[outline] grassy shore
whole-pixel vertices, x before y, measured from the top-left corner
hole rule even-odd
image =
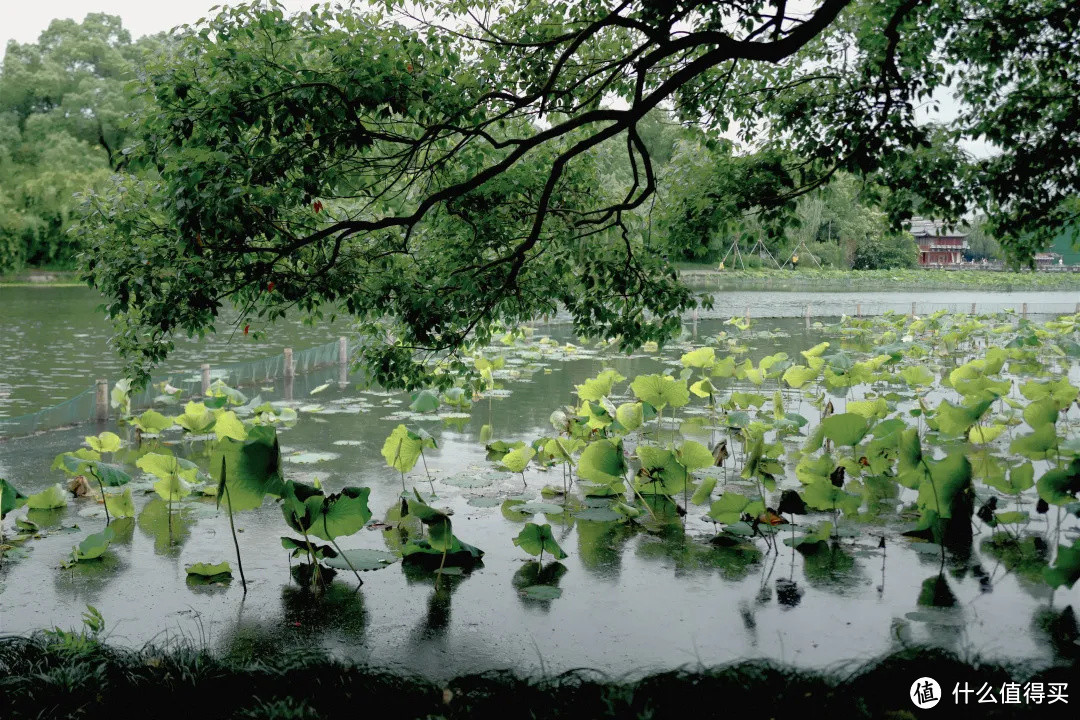
[[[716,285],[729,289],[834,289],[841,286],[848,289],[928,290],[973,289],[1006,291],[1030,289],[1035,290],[1080,290],[1080,273],[1046,272],[997,272],[974,270],[848,270],[805,268],[794,270],[762,269],[726,269],[720,272],[715,265],[701,265],[685,264],[679,266],[680,276],[686,283]]]
[[[943,651],[908,649],[855,667],[837,668],[827,672],[805,672],[758,660],[709,669],[696,668],[653,674],[633,682],[582,670],[547,678],[526,678],[507,671],[464,676],[442,683],[368,667],[344,664],[312,651],[241,657],[221,657],[186,646],[165,650],[149,647],[138,651],[42,635],[0,638],[0,695],[5,720],[28,718],[103,718],[148,717],[156,720],[236,718],[353,718],[363,715],[393,718],[538,718],[688,718],[693,708],[706,710],[705,716],[759,717],[912,718],[921,714],[909,697],[910,687],[918,677],[932,676],[943,689],[938,714],[984,718],[1069,716],[1079,698],[1071,695],[1069,704],[978,705],[956,706],[951,690],[957,683],[978,689],[986,682],[999,693],[1004,682],[1072,683],[1067,690],[1078,694],[1076,665],[1063,664],[1038,670],[964,660]]]
[[[0,276],[0,287],[66,287],[85,286],[85,283],[80,280],[76,271],[72,270],[27,269],[21,271]]]

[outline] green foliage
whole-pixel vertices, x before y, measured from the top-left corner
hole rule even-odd
[[[276,431],[272,426],[256,426],[249,429],[246,440],[242,441],[225,438],[221,440],[212,456],[210,467],[219,469],[223,458],[226,465],[226,484],[232,511],[242,511],[260,507],[266,495],[281,496],[284,484],[281,468],[280,448]],[[220,488],[216,497],[219,507],[225,496]]]
[[[232,573],[228,560],[220,563],[214,564],[199,562],[185,566],[185,572],[189,575],[193,575],[209,579],[221,579],[231,577]]]
[[[102,532],[89,535],[77,545],[73,547],[70,559],[71,564],[92,560],[100,559],[115,538],[115,531],[110,527],[106,527]]]
[[[13,510],[23,506],[29,499],[10,483],[6,479],[0,478],[0,520]]]
[[[1043,572],[1046,582],[1053,588],[1064,586],[1071,588],[1080,577],[1080,540],[1076,540],[1071,547],[1062,545],[1058,546],[1056,562],[1054,566],[1045,568]]]
[[[639,375],[631,383],[630,387],[636,397],[641,401],[649,404],[658,410],[662,410],[669,405],[676,408],[685,405],[689,402],[689,394],[686,380],[676,380],[668,375],[650,374],[652,375]]]
[[[869,235],[857,243],[852,264],[853,269],[860,270],[915,268],[918,264],[919,250],[913,237],[908,233],[881,236]]]
[[[299,532],[330,541],[338,537],[351,535],[359,531],[372,517],[368,505],[369,488],[344,487],[339,493],[325,495],[322,489],[294,481],[285,481],[282,497],[282,512],[289,527]]]
[[[67,494],[58,482],[43,491],[29,496],[26,500],[27,507],[31,509],[45,510],[66,507],[67,503]]]
[[[160,39],[145,38],[135,43],[117,17],[91,12],[81,24],[71,20],[53,20],[35,43],[12,43],[7,47],[0,76],[0,275],[27,265],[72,266],[82,246],[80,236],[68,232],[79,205],[76,194],[104,187],[111,172],[127,164],[125,118],[141,102],[126,90],[124,85],[134,78],[144,56],[162,45]]]
[[[126,488],[123,493],[119,495],[113,494],[106,494],[104,497],[104,504],[111,518],[116,519],[135,517],[136,511],[130,488]]]
[[[389,466],[403,473],[408,472],[412,469],[420,458],[423,445],[421,437],[408,429],[405,425],[399,424],[386,439],[382,448],[381,453]]]
[[[531,555],[542,557],[545,551],[557,559],[565,559],[567,555],[558,544],[553,535],[550,524],[539,525],[535,523],[529,522],[522,529],[518,536],[514,538],[514,545],[518,546]]]

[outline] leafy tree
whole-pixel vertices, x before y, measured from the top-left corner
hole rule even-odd
[[[988,230],[985,218],[978,218],[966,229],[969,248],[965,253],[965,257],[970,260],[1002,260],[1002,254],[1001,247]]]
[[[852,268],[857,269],[889,269],[912,268],[918,266],[918,246],[913,237],[909,232],[885,235],[871,235],[860,241],[856,248]]]
[[[27,265],[72,265],[80,248],[77,238],[67,233],[71,217],[79,205],[74,195],[104,184],[112,172],[126,166],[124,118],[133,111],[137,101],[124,87],[135,77],[134,68],[160,44],[160,39],[146,38],[134,44],[117,16],[90,13],[81,24],[71,20],[54,20],[34,44],[9,43],[0,73],[0,272]]]
[[[207,331],[226,299],[252,314],[278,317],[286,307],[337,305],[356,316],[369,341],[361,357],[376,381],[412,387],[450,379],[432,372],[432,355],[450,352],[449,369],[466,368],[452,354],[470,341],[485,342],[499,326],[564,303],[580,333],[619,338],[624,350],[677,332],[677,314],[696,303],[643,229],[642,212],[657,187],[657,173],[640,126],[649,112],[669,102],[678,119],[733,133],[768,164],[743,177],[774,188],[755,193],[764,210],[790,213],[792,198],[827,183],[838,171],[877,176],[892,190],[885,206],[894,222],[917,213],[959,217],[973,201],[985,211],[1009,252],[1027,256],[1073,215],[1063,200],[1080,190],[1080,145],[1070,79],[1080,65],[1074,31],[1080,21],[1080,5],[1062,0],[768,0],[534,3],[517,0],[392,0],[370,12],[321,5],[289,19],[278,4],[229,7],[200,27],[186,29],[170,56],[147,68],[133,160],[158,172],[141,183],[125,178],[93,200],[81,233],[91,239],[86,276],[107,295],[131,373],[140,379],[169,351],[171,333]],[[596,148],[616,140],[624,147],[632,181],[624,193],[597,184]],[[920,122],[915,108],[953,83],[965,105],[957,120],[936,128]],[[959,140],[988,136],[1002,151],[994,158],[974,162],[958,149]]]

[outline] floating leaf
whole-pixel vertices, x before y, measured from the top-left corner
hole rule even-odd
[[[107,527],[101,532],[89,535],[81,542],[73,548],[71,559],[73,563],[90,560],[99,559],[107,549],[110,544],[115,538],[115,532],[111,527]]]
[[[40,510],[45,510],[66,507],[67,503],[67,495],[60,484],[56,483],[43,491],[29,496],[26,500],[26,504],[29,509]]]
[[[211,564],[199,562],[189,565],[185,565],[185,570],[188,575],[194,575],[206,578],[224,578],[225,576],[232,577],[231,568],[227,560],[217,564]]]
[[[559,598],[562,594],[562,590],[556,586],[548,585],[532,585],[521,589],[522,594],[530,599],[547,601]]]

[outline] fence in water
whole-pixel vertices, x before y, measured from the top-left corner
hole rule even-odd
[[[288,396],[292,378],[323,368],[339,366],[339,382],[347,382],[349,362],[357,346],[351,346],[343,336],[332,342],[297,352],[287,348],[282,354],[251,361],[214,367],[205,364],[198,370],[190,370],[154,376],[143,390],[130,393],[130,408],[133,413],[152,407],[166,384],[179,390],[179,397],[186,398],[205,395],[211,384],[219,380],[232,387],[258,386],[285,380],[284,388]],[[96,383],[69,400],[36,412],[10,418],[0,417],[0,438],[34,434],[41,431],[108,419],[109,415],[116,412],[112,398],[112,387],[107,379],[99,379]]]
[[[219,379],[233,388],[283,381],[286,398],[291,395],[291,378],[336,365],[339,369],[338,382],[347,382],[349,361],[357,346],[348,344],[345,337],[335,341],[298,352],[287,349],[281,354],[254,361],[214,367],[204,364],[200,370],[179,372],[154,377],[145,389],[131,395],[131,411],[150,408],[161,394],[161,383],[180,389],[180,396],[185,398],[204,395],[211,384]],[[905,303],[871,301],[834,304],[827,307],[800,306],[790,303],[780,308],[772,307],[717,305],[710,313],[693,312],[684,319],[695,331],[699,320],[735,317],[755,319],[803,318],[808,328],[813,322],[843,317],[865,317],[895,314],[923,316],[943,309],[953,313],[994,314],[1022,318],[1080,314],[1080,302],[1032,303],[946,303],[917,302]],[[27,435],[46,430],[107,419],[112,409],[110,385],[103,379],[67,401],[36,412],[11,418],[0,418],[0,438]],[[553,317],[535,321],[533,327],[569,324],[570,318],[564,312]]]

